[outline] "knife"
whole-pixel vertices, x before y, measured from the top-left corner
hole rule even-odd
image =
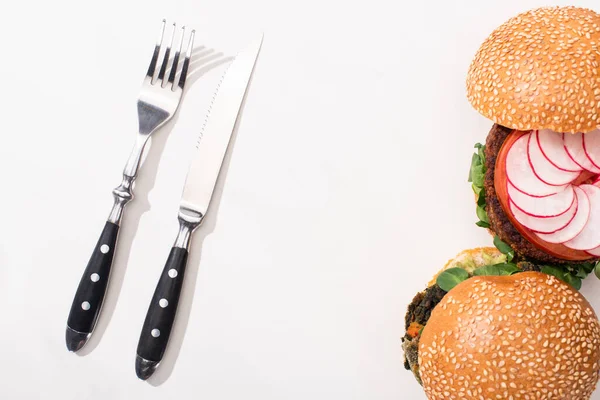
[[[230,140],[262,43],[262,34],[234,59],[220,81],[207,114],[207,118],[202,130],[196,154],[190,166],[184,187],[178,214],[179,231],[159,280],[147,312],[138,344],[135,366],[137,376],[143,380],[148,379],[154,372],[162,359],[166,349],[173,325],[184,278],[192,233],[201,223],[208,210],[214,189]]]

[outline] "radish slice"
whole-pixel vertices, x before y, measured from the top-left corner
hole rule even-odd
[[[572,185],[568,185],[564,191],[553,195],[542,197],[531,197],[517,190],[512,184],[508,183],[508,197],[517,208],[529,215],[542,218],[559,216],[567,212],[576,200],[575,192]]]
[[[550,243],[564,243],[576,237],[584,228],[588,220],[590,213],[590,203],[589,198],[585,191],[578,187],[575,187],[574,191],[577,203],[577,211],[572,221],[564,228],[554,233],[546,234],[536,233],[537,236],[543,240]]]
[[[596,177],[592,184],[592,185],[596,186],[599,186],[600,188],[600,176]]]
[[[574,238],[564,243],[564,245],[576,250],[592,250],[600,246],[600,188],[592,185],[581,185],[580,188],[588,195],[590,202],[590,214],[587,223],[581,232]]]
[[[565,148],[571,159],[579,165],[584,169],[590,171],[594,173],[600,173],[600,168],[597,168],[588,157],[586,154],[583,143],[583,134],[581,133],[569,134],[571,133],[563,133],[563,139]]]
[[[596,130],[583,134],[583,144],[584,150],[587,156],[596,168],[600,168],[600,129],[596,129]]]
[[[536,217],[527,214],[518,209],[512,202],[509,202],[511,211],[518,222],[527,228],[537,233],[545,233],[547,234],[554,233],[564,228],[573,220],[578,208],[577,202],[574,202],[566,213],[555,217],[548,217],[544,218]]]
[[[568,185],[556,186],[549,185],[538,179],[532,169],[527,156],[527,145],[530,134],[524,134],[516,140],[508,152],[506,160],[506,172],[508,181],[518,190],[530,196],[539,197],[551,195],[562,192]]]
[[[586,253],[591,254],[589,255],[600,257],[600,245],[599,247],[589,250],[586,251]]]
[[[577,172],[582,170],[582,167],[573,161],[567,152],[564,145],[563,139],[563,135],[548,129],[543,129],[538,131],[537,132],[537,139],[540,150],[548,160],[548,161],[561,170],[572,172]]]
[[[530,135],[528,142],[528,158],[534,173],[538,178],[549,185],[558,186],[567,184],[576,179],[579,175],[578,171],[574,172],[566,171],[560,169],[554,166],[544,155],[539,147],[537,131],[533,131]]]

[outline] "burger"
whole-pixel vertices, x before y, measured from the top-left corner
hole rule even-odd
[[[458,284],[472,276],[484,276],[486,270],[495,269],[498,275],[504,273],[508,275],[517,271],[540,271],[539,267],[530,263],[522,262],[515,264],[507,262],[507,255],[500,252],[497,248],[489,247],[481,247],[462,251],[455,257],[447,262],[443,268],[438,272],[428,284],[427,288],[416,295],[408,307],[405,319],[406,332],[402,340],[404,353],[404,368],[411,370],[418,382],[422,384],[419,367],[418,354],[421,334],[428,323],[433,310],[452,289]]]
[[[600,323],[591,306],[578,291],[584,278],[595,270],[600,258],[600,16],[592,10],[573,7],[546,7],[529,11],[512,18],[495,30],[482,44],[470,66],[467,77],[467,98],[476,110],[494,123],[484,144],[477,144],[471,163],[469,178],[476,198],[477,225],[491,232],[495,246],[465,250],[447,263],[422,292],[418,293],[408,307],[402,341],[405,367],[412,372],[430,400],[471,399],[589,399],[598,382],[600,367]]]
[[[552,275],[541,272],[539,266],[528,262],[506,263],[506,255],[495,248],[479,248],[464,251],[448,262],[430,283],[426,290],[418,294],[410,305],[406,317],[406,332],[403,342],[406,367],[412,371],[430,400],[473,399],[563,399],[582,400],[589,399],[597,384],[600,371],[600,323],[593,309],[583,296],[572,286]]]
[[[597,263],[600,255],[600,15],[589,9],[570,7],[546,7],[528,11],[509,20],[494,31],[482,44],[470,65],[467,77],[467,98],[475,109],[494,123],[484,144],[477,144],[470,171],[470,178],[477,202],[478,225],[489,230],[515,258],[552,267],[560,278],[578,286],[582,277],[578,264]]]

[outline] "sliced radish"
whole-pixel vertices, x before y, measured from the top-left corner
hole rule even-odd
[[[579,176],[579,171],[565,171],[558,168],[551,163],[543,154],[538,144],[537,131],[533,131],[530,135],[528,142],[528,158],[534,173],[538,178],[549,185],[558,186],[567,184],[571,182]]]
[[[515,141],[509,150],[506,159],[506,173],[508,181],[518,190],[531,196],[538,197],[552,195],[560,192],[565,189],[567,185],[555,186],[549,185],[537,178],[530,165],[527,154],[527,145],[530,133],[524,134]]]
[[[537,233],[545,233],[547,234],[554,233],[566,227],[573,219],[577,211],[577,202],[573,202],[568,211],[561,215],[554,217],[548,217],[542,218],[529,215],[520,210],[511,202],[509,202],[511,211],[516,220],[522,225],[531,230]]]
[[[591,250],[600,246],[600,188],[592,185],[581,185],[580,188],[588,195],[590,202],[590,214],[587,223],[581,232],[574,238],[564,243],[564,245],[570,248],[578,250]]]
[[[583,145],[585,153],[592,163],[596,168],[600,168],[600,129],[596,129],[596,130],[583,134]]]
[[[600,188],[600,176],[599,176],[597,177],[596,177],[594,181],[593,180],[592,185],[597,186],[599,186]]]
[[[584,169],[591,172],[596,173],[600,173],[600,168],[596,167],[588,157],[586,154],[583,143],[583,133],[577,133],[573,134],[569,133],[563,133],[563,139],[565,148],[571,159],[579,165]]]
[[[594,256],[600,257],[600,245],[599,247],[589,250],[586,251],[586,253],[587,253]]]
[[[573,161],[565,149],[562,133],[555,132],[548,129],[544,129],[537,131],[537,139],[540,150],[548,160],[551,163],[558,168],[565,171],[574,172],[581,171],[583,168]]]
[[[562,229],[550,234],[535,233],[539,238],[550,243],[564,243],[576,237],[584,228],[588,220],[590,213],[590,203],[589,198],[585,191],[578,187],[574,187],[574,191],[577,204],[577,211],[572,221]]]
[[[507,188],[509,198],[515,206],[525,213],[533,216],[542,218],[549,217],[553,217],[561,215],[568,211],[576,199],[575,193],[572,185],[568,185],[562,192],[553,195],[542,197],[532,197],[517,190],[512,184],[508,183]]]

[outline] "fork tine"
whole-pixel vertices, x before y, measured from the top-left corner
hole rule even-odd
[[[173,23],[173,28],[172,30],[170,42],[165,51],[162,64],[159,73],[158,79],[162,85],[160,86],[164,86],[164,78],[170,55],[170,51],[173,44],[174,37],[175,33],[176,25],[177,24]]]
[[[148,70],[147,75],[152,81],[155,72],[159,54],[163,39],[166,22],[163,18],[161,27],[160,34],[156,44],[154,50]]]
[[[187,76],[188,71],[193,49],[193,45],[195,34],[195,30],[192,30],[189,41],[187,49],[185,55],[185,57],[178,85],[182,90],[184,87]]]
[[[168,82],[172,84],[172,90],[176,89],[175,88],[174,82],[177,71],[178,64],[180,55],[181,53],[183,42],[185,34],[185,26],[183,26],[181,30],[181,35],[177,51],[176,51],[168,80]]]

